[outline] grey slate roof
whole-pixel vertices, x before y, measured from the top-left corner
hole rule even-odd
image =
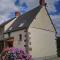
[[[18,17],[15,22],[11,25],[5,33],[17,30],[21,29],[28,28],[36,16],[40,10],[40,6],[39,6],[35,8],[30,11],[29,11],[26,13]]]

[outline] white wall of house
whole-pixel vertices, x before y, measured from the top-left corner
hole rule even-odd
[[[28,41],[31,42],[31,45],[28,46],[33,49],[32,50],[31,52],[30,50],[30,54],[31,54],[33,58],[40,57],[42,57],[56,55],[57,54],[56,50],[57,52],[56,47],[55,33],[53,32],[51,32],[39,29],[31,28],[30,27],[28,31],[31,33],[31,34],[28,36],[32,38]]]
[[[26,32],[23,32],[26,30],[19,30],[21,31],[16,31],[11,33],[10,37],[14,37],[14,41],[13,46],[19,48],[24,48],[25,43],[24,40],[26,40],[26,36],[25,38]],[[20,33],[22,36],[22,41],[19,41],[19,37]],[[3,36],[6,38],[8,38],[8,35],[6,34]]]
[[[31,43],[30,47],[32,47],[32,51],[29,52],[32,54],[33,58],[40,57],[50,56],[55,55],[57,54],[56,49],[56,44],[55,35],[55,31],[50,19],[47,13],[45,6],[43,6],[40,10],[38,14],[37,13],[36,17],[30,25],[29,29],[27,30],[32,34],[30,35],[31,39],[29,40]]]

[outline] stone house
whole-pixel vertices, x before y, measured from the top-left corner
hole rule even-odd
[[[11,25],[9,24],[8,25],[5,25],[5,28],[4,28],[4,37],[6,41],[5,43],[5,48],[8,44],[10,47],[24,48],[27,51],[27,53],[30,53],[32,55],[33,58],[46,57],[46,56],[56,56],[57,53],[57,48],[56,48],[56,40],[55,39],[56,39],[55,33],[56,34],[56,30],[54,26],[53,23],[48,13],[47,8],[46,8],[45,0],[39,0],[39,6],[36,7],[22,15],[21,15],[18,18],[16,18],[16,20]],[[6,29],[6,26],[8,26],[8,28]],[[19,13],[17,15],[19,15]],[[8,25],[10,25],[9,27]]]

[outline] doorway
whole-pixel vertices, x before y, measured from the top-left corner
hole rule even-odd
[[[6,48],[8,45],[9,49],[11,47],[13,47],[13,41],[8,41],[4,42],[6,43]]]
[[[9,46],[8,47],[10,48],[13,47],[14,38],[9,38],[9,39],[5,41],[5,47]]]

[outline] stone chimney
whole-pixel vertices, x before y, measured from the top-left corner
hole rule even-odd
[[[41,7],[44,6],[45,6],[45,0],[39,0],[39,3]]]
[[[20,12],[18,11],[16,11],[15,14],[16,17],[19,17],[20,16]]]

